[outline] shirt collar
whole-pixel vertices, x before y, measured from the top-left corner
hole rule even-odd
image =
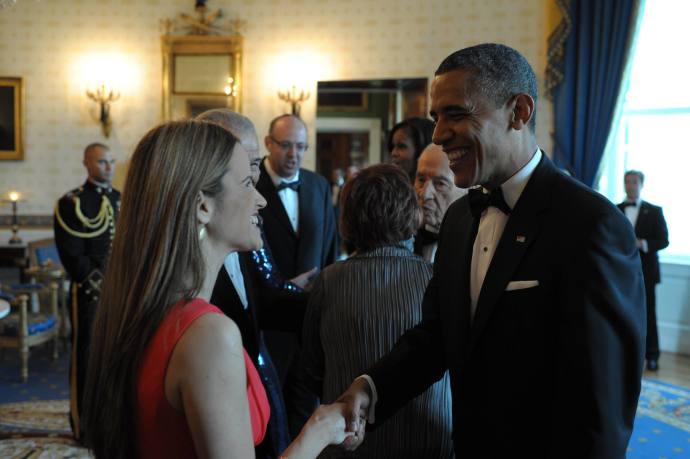
[[[91,189],[98,192],[99,193],[111,193],[112,191],[112,187],[110,186],[102,185],[94,182],[89,179],[87,179],[82,187],[86,188]]]
[[[289,178],[285,178],[278,175],[272,168],[270,161],[268,157],[265,158],[264,164],[266,171],[271,179],[273,184],[277,187],[281,182],[290,183],[299,180],[299,169],[293,177]]]
[[[537,148],[530,161],[519,170],[501,185],[501,189],[506,202],[511,209],[515,209],[514,208],[524,189],[532,174],[541,160],[542,156],[541,149]]]
[[[625,200],[626,204],[627,203],[633,204],[636,208],[640,208],[641,198],[637,198],[637,199],[632,201],[628,199]]]

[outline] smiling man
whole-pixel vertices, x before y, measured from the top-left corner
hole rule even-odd
[[[431,114],[437,123],[433,139],[448,156],[457,186],[476,187],[449,207],[441,227],[433,275],[424,297],[422,322],[402,336],[393,350],[356,380],[340,399],[350,405],[350,430],[361,430],[346,443],[354,448],[362,438],[360,415],[378,424],[449,371],[452,385],[455,453],[458,457],[487,458],[523,457],[542,458],[624,458],[637,405],[644,352],[645,313],[642,274],[631,224],[607,199],[560,172],[537,145],[535,137],[536,78],[527,60],[511,47],[494,44],[484,44],[457,51],[446,58],[437,69],[431,92]]]
[[[418,160],[414,184],[416,195],[423,212],[423,223],[415,238],[414,248],[416,253],[428,261],[433,262],[437,248],[438,236],[442,220],[449,206],[459,198],[467,193],[465,189],[457,187],[454,183],[454,175],[449,166],[449,161],[447,156],[439,145],[432,144],[424,149]]]

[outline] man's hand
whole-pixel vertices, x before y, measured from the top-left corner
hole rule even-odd
[[[341,446],[350,451],[354,450],[363,442],[365,431],[368,411],[371,398],[371,389],[367,381],[363,378],[356,378],[349,388],[336,400],[346,405],[344,413],[346,421],[346,432],[353,432],[355,434],[345,439]]]
[[[301,288],[304,289],[311,280],[317,275],[319,271],[318,267],[315,267],[308,271],[298,275],[289,281],[297,285]]]

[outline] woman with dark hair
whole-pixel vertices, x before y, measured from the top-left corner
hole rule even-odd
[[[389,133],[388,142],[388,148],[391,158],[391,162],[399,166],[409,175],[411,183],[414,181],[418,159],[425,147],[431,143],[434,129],[434,123],[430,119],[414,117],[405,120],[395,125]]]
[[[310,387],[325,402],[333,401],[348,388],[351,382],[390,350],[402,334],[421,320],[421,302],[432,271],[430,264],[412,253],[412,238],[420,224],[421,212],[408,177],[398,166],[383,164],[366,168],[344,186],[342,193],[340,227],[341,236],[356,249],[349,259],[326,267],[314,284],[304,322],[303,345],[303,362]],[[450,386],[447,373],[441,380],[372,432],[367,433],[365,441],[357,450],[355,457],[396,458],[453,458]],[[349,457],[343,451],[333,451],[333,457]],[[323,456],[332,456],[327,448]]]
[[[113,245],[93,330],[87,377],[83,423],[87,444],[98,458],[254,457],[254,444],[258,444],[265,433],[269,410],[265,392],[251,359],[245,353],[237,325],[208,302],[220,267],[229,251],[253,250],[262,246],[258,212],[267,202],[253,187],[247,153],[230,133],[216,124],[183,120],[154,128],[140,141],[132,157]],[[343,441],[345,436],[340,404],[319,408],[295,441],[284,454],[296,457],[315,457],[326,445]]]

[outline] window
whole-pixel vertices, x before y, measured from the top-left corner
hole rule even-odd
[[[624,89],[619,119],[615,121],[600,172],[598,190],[615,202],[624,200],[623,176],[627,169],[641,170],[646,176],[641,198],[662,207],[669,229],[670,246],[661,253],[662,261],[690,264],[690,142],[690,62],[685,49],[690,40],[690,27],[686,24],[690,13],[690,2],[685,0],[649,0],[645,3],[629,73],[628,85]]]

